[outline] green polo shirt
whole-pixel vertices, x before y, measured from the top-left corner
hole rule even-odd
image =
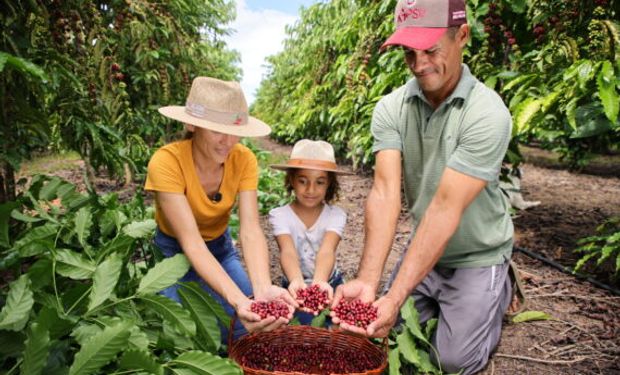
[[[435,110],[428,103],[415,78],[381,99],[374,110],[371,127],[374,138],[373,152],[392,148],[401,151],[404,177],[404,191],[415,230],[437,190],[441,176],[446,168],[486,181],[486,186],[465,211],[457,230],[450,240],[438,265],[452,268],[481,267],[499,264],[510,258],[513,244],[513,226],[509,211],[509,203],[499,188],[499,176],[501,164],[511,137],[511,116],[499,95],[472,76],[467,66],[463,64],[461,79],[452,94]]]

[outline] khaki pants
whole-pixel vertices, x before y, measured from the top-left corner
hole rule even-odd
[[[490,355],[499,342],[504,314],[510,303],[511,297],[511,284],[508,276],[509,260],[503,264],[486,267],[457,269],[440,267],[435,267],[417,287],[412,295],[415,300],[415,305],[420,315],[421,323],[433,318],[438,318],[437,329],[432,339],[432,343],[439,354],[439,362],[432,352],[434,363],[440,362],[442,370],[450,373],[473,374],[484,368],[488,361]],[[392,284],[404,257],[404,255],[395,267],[388,285]]]

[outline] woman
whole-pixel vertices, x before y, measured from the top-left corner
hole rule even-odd
[[[221,304],[230,315],[236,312],[239,324],[234,327],[235,339],[248,331],[274,329],[288,322],[297,304],[285,290],[271,284],[267,244],[259,222],[257,196],[258,167],[254,154],[246,147],[238,143],[241,136],[253,137],[268,135],[271,128],[259,120],[249,116],[246,101],[238,83],[198,76],[193,83],[185,106],[171,106],[160,108],[159,112],[165,116],[183,122],[191,136],[185,140],[171,143],[156,151],[149,163],[145,190],[155,191],[157,232],[155,242],[165,256],[170,257],[182,251],[190,261],[192,268],[180,281],[196,281]],[[256,300],[281,299],[289,305],[290,312],[288,318],[269,317],[261,320],[259,315],[250,311],[251,300],[247,297],[253,294]],[[239,237],[249,275],[245,271],[230,237],[228,226],[230,215],[237,198],[240,225]],[[178,284],[161,293],[179,302]]]

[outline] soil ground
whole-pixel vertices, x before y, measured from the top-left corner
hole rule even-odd
[[[552,320],[514,324],[505,323],[500,344],[482,375],[503,374],[620,374],[620,296],[569,275],[521,253],[514,253],[513,258],[522,273],[529,310],[543,311],[552,316]],[[570,173],[549,162],[537,150],[528,150],[527,154],[535,156],[522,165],[523,178],[521,186],[524,198],[531,201],[541,201],[540,205],[516,213],[514,218],[516,245],[555,260],[566,266],[573,266],[576,258],[572,252],[578,239],[593,234],[597,226],[605,219],[620,214],[620,181],[617,163],[611,163],[609,168],[597,169],[596,175]],[[363,245],[364,219],[363,210],[367,194],[372,184],[372,175],[358,175],[340,177],[341,199],[338,203],[348,214],[348,221],[343,240],[338,248],[338,261],[347,279],[355,277]],[[402,252],[411,231],[406,213],[403,209],[398,225],[396,236],[382,279],[383,284]],[[121,199],[130,197],[135,191],[135,186],[125,187],[103,178],[95,181],[96,189],[101,192],[117,191]],[[75,162],[72,168],[55,168],[52,164],[48,166],[55,174],[80,185],[82,181],[81,162]],[[280,157],[289,155],[291,148],[265,139],[260,142],[260,146]],[[268,235],[272,257],[271,262],[274,281],[278,283],[281,273],[275,241]],[[595,275],[597,279],[618,289],[618,283],[612,283],[609,270],[604,270]],[[266,233],[270,232],[264,216],[261,221]]]
[[[564,273],[517,251],[513,256],[523,277],[528,309],[542,311],[552,316],[552,320],[534,322],[505,324],[500,344],[485,370],[479,374],[620,374],[620,296]],[[593,234],[597,226],[605,219],[620,214],[620,179],[615,172],[617,165],[610,169],[606,176],[571,173],[561,169],[540,167],[526,162],[521,168],[523,175],[521,187],[524,198],[529,201],[541,201],[540,205],[516,213],[514,218],[516,245],[543,255],[571,267],[577,257],[572,253],[577,239]],[[372,176],[354,175],[339,178],[342,191],[339,204],[349,215],[343,240],[338,249],[338,261],[348,280],[355,276],[363,246],[364,218],[363,206],[372,183]],[[411,231],[408,217],[403,209],[398,225],[395,241],[384,271],[382,282],[386,281],[392,268],[400,256]],[[283,146],[269,140],[261,140],[261,147],[280,155],[290,155],[290,146]],[[272,251],[272,270],[275,277],[281,274],[277,251]],[[609,274],[598,273],[597,279],[609,284]],[[270,249],[277,249],[275,242],[270,238]],[[269,229],[264,219],[263,223],[267,234]],[[598,174],[606,175],[599,169]]]

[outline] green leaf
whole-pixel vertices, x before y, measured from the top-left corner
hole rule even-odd
[[[578,128],[571,134],[570,138],[575,139],[592,137],[606,133],[612,129],[612,125],[603,113],[600,104],[596,103],[591,103],[577,108],[576,113],[576,123],[579,124]]]
[[[0,51],[0,73],[7,65],[12,67],[21,73],[25,75],[27,74],[34,78],[37,78],[42,81],[46,81],[49,79],[43,69],[29,61],[25,59]]]
[[[0,354],[4,357],[17,357],[21,355],[25,348],[25,344],[26,336],[23,332],[19,332],[5,331],[0,330]]]
[[[123,264],[122,260],[117,253],[114,253],[105,260],[105,261],[98,265],[94,273],[92,290],[90,296],[90,301],[88,307],[88,311],[90,311],[97,307],[110,297],[118,281],[121,272],[121,268]]]
[[[50,201],[54,199],[57,195],[57,190],[58,192],[59,187],[65,183],[63,180],[58,177],[54,176],[43,186],[39,192],[38,198],[39,200]]]
[[[420,366],[421,359],[419,356],[417,348],[415,344],[414,336],[412,334],[409,330],[405,330],[397,336],[396,340],[400,353],[402,353],[404,358],[408,362],[417,366]]]
[[[7,202],[0,205],[0,247],[8,248],[10,247],[9,228],[9,224],[11,213],[15,208],[19,207],[19,204],[15,202]]]
[[[190,369],[195,373],[201,375],[241,375],[243,373],[239,367],[229,360],[226,360],[209,353],[198,351],[187,351],[170,362],[171,365],[175,365],[184,368]]]
[[[131,330],[131,334],[129,340],[129,345],[134,348],[138,350],[147,350],[150,342],[147,334],[141,330],[139,326],[135,325]]]
[[[53,243],[54,238],[57,236],[59,229],[58,225],[47,223],[45,225],[37,227],[31,230],[14,244],[14,248],[17,249],[22,257],[27,257],[41,254],[46,251],[50,243]]]
[[[316,327],[324,327],[325,325],[326,319],[329,314],[330,310],[328,309],[323,309],[318,315],[313,318],[311,322],[311,326]]]
[[[438,323],[438,319],[436,318],[432,318],[434,319],[430,319],[426,322],[425,331],[425,336],[430,340],[436,328]]]
[[[513,0],[509,2],[511,8],[513,12],[518,13],[524,13],[527,8],[527,4],[526,0]]]
[[[601,254],[597,262],[597,265],[601,266],[600,265],[611,256],[614,251],[620,250],[620,248],[616,246],[610,245],[604,245],[601,250]]]
[[[552,317],[544,312],[540,311],[525,311],[513,317],[512,320],[513,323],[518,323],[532,321],[543,320],[547,320],[552,319]]]
[[[36,375],[40,374],[46,364],[50,345],[50,339],[49,332],[45,326],[36,322],[32,322],[29,327],[21,368],[21,375]]]
[[[158,292],[174,284],[182,277],[186,274],[190,267],[190,265],[186,257],[182,254],[176,254],[175,256],[165,259],[157,264],[144,276],[140,282],[137,293],[139,295],[143,295]]]
[[[89,207],[81,207],[78,211],[75,217],[75,232],[77,235],[78,241],[82,246],[86,247],[87,245],[86,241],[90,234],[90,229],[93,223],[92,220],[92,214]]]
[[[522,102],[515,108],[514,125],[516,129],[516,134],[520,135],[528,132],[531,126],[531,121],[541,108],[541,101],[530,97]]]
[[[204,349],[213,352],[219,350],[221,342],[221,333],[218,325],[216,316],[211,306],[214,304],[220,306],[214,299],[205,292],[201,293],[189,287],[178,289],[178,293],[183,305],[190,313],[197,326],[197,332],[200,343],[205,345]]]
[[[10,288],[6,303],[0,312],[0,329],[16,331],[21,331],[25,326],[29,319],[30,313],[34,304],[33,293],[31,289],[31,282],[27,274],[23,274],[19,279],[10,283]]]
[[[127,225],[123,228],[123,232],[127,235],[131,237],[136,239],[149,238],[153,235],[157,225],[154,219],[148,219],[148,220],[136,222],[133,222]]]
[[[164,319],[172,323],[179,331],[191,336],[195,335],[196,331],[195,321],[191,317],[189,312],[181,307],[181,305],[171,299],[164,296],[154,294],[152,295],[143,295],[138,298],[145,303],[145,304]]]
[[[597,81],[598,93],[604,109],[604,112],[608,120],[613,123],[617,121],[620,107],[620,96],[616,90],[616,86],[620,83],[616,78],[613,66],[610,61],[604,61],[597,77]]]
[[[90,279],[97,268],[94,262],[88,259],[81,254],[75,252],[67,249],[58,249],[55,256],[56,266],[56,272],[61,275],[76,280]]]
[[[198,296],[209,310],[211,315],[214,315],[225,326],[230,326],[231,322],[230,323],[231,318],[224,309],[222,305],[220,304],[210,295],[196,282],[181,282],[180,284],[183,290],[191,291],[194,295]]]
[[[145,371],[151,374],[162,375],[164,374],[164,369],[155,359],[151,354],[146,351],[130,349],[124,353],[120,361],[119,366],[122,369],[138,371],[138,370]]]
[[[69,375],[75,375],[82,374],[87,375],[92,374],[111,361],[117,354],[126,347],[130,333],[129,328],[133,325],[129,322],[123,322],[112,326],[106,327],[103,331],[94,336],[81,347],[79,352],[75,355],[73,363],[69,370]]]
[[[389,375],[400,375],[400,369],[401,365],[400,358],[400,352],[398,348],[398,347],[395,348],[390,350],[389,353],[388,357],[389,371]]]
[[[430,357],[429,353],[421,349],[418,350],[418,355],[420,359],[419,368],[420,369],[422,373],[431,373],[436,374],[440,373],[431,360]]]
[[[50,259],[46,257],[43,257],[38,259],[35,263],[30,266],[27,273],[31,281],[31,286],[34,291],[50,284],[52,280],[52,263]]]
[[[411,297],[409,297],[401,309],[401,315],[405,321],[407,327],[412,334],[417,338],[423,342],[430,345],[430,343],[427,338],[424,334],[422,330],[421,325],[419,321],[419,314],[415,306],[414,299]]]

